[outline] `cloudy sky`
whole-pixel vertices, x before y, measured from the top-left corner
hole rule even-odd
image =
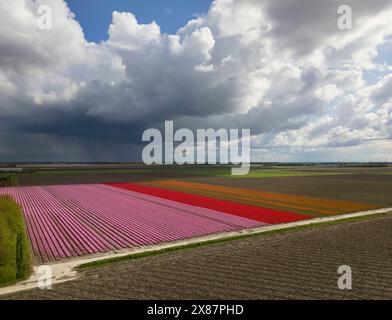
[[[252,135],[252,161],[392,161],[392,2],[388,0],[227,0],[153,1],[121,0],[114,1],[96,0],[0,0],[0,161],[140,161],[143,129],[162,127],[164,120],[174,120],[176,128],[250,128]],[[338,9],[341,4],[350,5],[353,13],[352,30],[339,30],[337,23],[339,18]],[[47,4],[52,10],[52,29],[42,30],[37,23],[40,16],[38,8]]]

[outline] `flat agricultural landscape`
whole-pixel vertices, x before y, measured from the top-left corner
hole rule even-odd
[[[230,232],[326,217],[392,207],[392,168],[308,166],[281,167],[254,165],[248,176],[231,176],[229,167],[219,166],[149,167],[141,165],[84,165],[42,166],[24,166],[24,172],[13,174],[10,185],[0,188],[0,196],[9,196],[21,207],[32,252],[33,260],[36,265],[56,263],[83,258],[134,250],[146,247]],[[227,248],[240,256],[253,256],[252,261],[266,254],[268,258],[265,263],[273,265],[280,263],[269,257],[270,251],[254,252],[237,249],[235,244],[227,244]],[[327,250],[334,238],[323,238],[315,250]],[[264,240],[242,240],[255,248],[252,241],[262,244]],[[286,254],[276,247],[275,252],[279,258]],[[221,264],[226,264],[234,257],[229,256]],[[241,268],[238,264],[232,267],[227,265],[229,269]],[[252,271],[243,269],[243,276]],[[251,297],[252,290],[243,297]],[[130,290],[126,296],[134,294]],[[211,255],[208,248],[206,254]]]

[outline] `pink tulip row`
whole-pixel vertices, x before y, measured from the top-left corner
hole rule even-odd
[[[230,231],[263,225],[264,223],[216,211],[189,205],[152,196],[99,184],[89,185],[44,186],[0,188],[0,195],[6,194],[12,196],[22,207],[26,220],[27,231],[30,237],[33,250],[38,263],[44,263],[91,254],[99,253],[173,241],[221,232]]]

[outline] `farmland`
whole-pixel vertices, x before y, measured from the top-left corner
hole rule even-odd
[[[375,209],[392,203],[389,192],[381,192],[387,198],[379,202],[374,197],[379,193],[374,185],[381,182],[383,188],[392,187],[391,176],[383,174],[391,171],[387,168],[328,168],[322,167],[266,168],[255,166],[250,175],[242,178],[228,176],[229,167],[147,167],[139,165],[114,166],[90,166],[31,167],[24,173],[17,174],[18,187],[0,188],[0,194],[11,196],[22,206],[36,262],[43,263],[166,242],[252,227]],[[339,197],[331,197],[331,192],[322,191],[331,181],[337,191],[348,182],[352,188],[351,193],[341,192]],[[349,196],[366,185],[369,192],[358,199]],[[306,188],[301,187],[301,181],[312,181],[313,185]]]
[[[281,194],[249,189],[191,182],[174,180],[160,180],[158,181],[148,182],[143,184],[178,190],[184,190],[190,193],[202,194],[223,199],[233,199],[237,201],[259,206],[284,209],[307,213],[314,215],[331,215],[375,209],[376,206],[364,203],[338,200],[331,200],[322,198],[310,197],[287,194]]]
[[[190,179],[197,178],[220,178],[236,183],[237,180],[260,178],[289,177],[310,177],[343,175],[348,173],[342,170],[326,170],[322,168],[312,167],[287,168],[263,167],[256,166],[252,167],[249,174],[241,177],[231,176],[231,171],[230,167],[224,166],[162,166],[120,165],[116,166],[111,166],[33,166],[27,167],[27,171],[18,175],[18,179],[19,185],[41,185],[60,184],[83,183],[122,182],[133,182],[166,178]]]
[[[387,191],[392,189],[392,176],[386,172],[355,172],[358,170],[352,170],[350,174],[327,176],[289,177],[254,179],[237,179],[235,184],[231,180],[218,177],[212,177],[207,180],[198,178],[189,180],[193,182],[200,182],[205,183],[206,181],[211,184],[232,187],[233,185],[236,187],[275,193],[292,194],[302,196],[339,200],[370,203],[376,206],[382,206],[387,207],[392,206],[392,193]]]
[[[103,266],[87,270],[83,277],[75,281],[55,285],[52,290],[32,290],[1,297],[5,299],[392,299],[392,261],[390,257],[390,241],[392,229],[392,216],[361,221],[332,225],[327,227],[306,229],[301,231],[264,237],[255,237],[176,252]],[[336,268],[344,262],[352,267],[355,281],[352,290],[338,290],[336,284]]]
[[[300,167],[273,167],[253,166],[250,176],[236,177],[229,176],[230,167],[147,167],[140,165],[76,166],[27,166],[24,172],[13,175],[12,184],[0,188],[0,196],[11,196],[22,209],[35,264],[57,263],[69,260],[139,249],[149,246],[164,244],[211,235],[283,223],[300,221],[320,217],[328,217],[392,206],[392,194],[386,190],[392,190],[392,169],[387,167],[379,168],[345,168],[318,166]]]

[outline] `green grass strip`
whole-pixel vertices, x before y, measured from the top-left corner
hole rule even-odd
[[[10,197],[2,196],[0,199],[0,286],[5,286],[26,278],[30,275],[32,268],[32,263],[29,241],[25,230],[24,219],[20,208]]]

